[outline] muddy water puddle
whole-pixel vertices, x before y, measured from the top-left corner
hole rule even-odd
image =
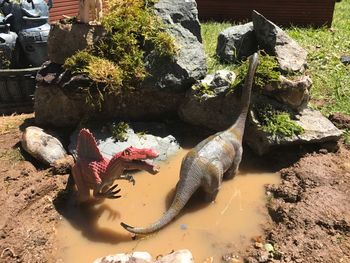
[[[167,162],[160,164],[161,168],[159,174],[153,175],[143,172],[135,174],[136,186],[124,181],[117,181],[121,189],[122,198],[115,200],[107,200],[100,204],[88,207],[77,206],[72,203],[67,205],[63,212],[64,218],[58,232],[60,243],[60,256],[65,263],[82,262],[87,263],[106,255],[136,251],[148,251],[154,257],[176,250],[186,248],[192,251],[195,262],[202,262],[209,257],[213,257],[215,262],[220,262],[222,255],[244,248],[249,242],[251,237],[261,234],[260,226],[264,221],[263,209],[265,204],[264,185],[279,182],[279,176],[273,173],[255,172],[251,169],[247,171],[242,171],[232,180],[228,180],[224,182],[215,202],[208,204],[200,201],[200,194],[192,198],[180,215],[169,225],[155,234],[146,237],[133,240],[128,232],[119,225],[121,221],[133,226],[146,226],[160,218],[171,202],[176,184],[178,180],[181,161],[186,152],[182,151],[177,155]]]

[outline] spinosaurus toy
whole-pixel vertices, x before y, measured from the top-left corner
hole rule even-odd
[[[124,223],[120,224],[128,231],[137,234],[149,234],[159,230],[172,221],[179,213],[197,189],[201,188],[205,194],[206,201],[214,201],[224,178],[233,178],[237,171],[241,160],[243,151],[242,142],[246,120],[249,109],[252,85],[258,62],[258,55],[256,52],[250,59],[248,74],[246,77],[241,99],[241,112],[234,124],[226,130],[215,134],[202,141],[186,154],[182,162],[180,172],[180,178],[177,184],[174,198],[170,207],[159,220],[146,228],[130,226]]]
[[[152,174],[158,173],[159,168],[145,160],[157,158],[158,154],[157,152],[150,148],[144,148],[140,149],[131,146],[113,156],[111,160],[103,157],[98,148],[94,137],[88,129],[82,129],[79,133],[77,143],[77,155],[76,162],[72,169],[72,173],[78,194],[78,201],[83,202],[90,200],[90,190],[93,189],[93,198],[104,198],[115,199],[120,197],[119,193],[120,189],[116,190],[117,184],[113,185],[115,180],[120,179],[125,179],[134,183],[135,182],[132,176],[122,174],[126,170],[144,170]]]

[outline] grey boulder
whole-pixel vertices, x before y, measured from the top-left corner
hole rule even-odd
[[[171,0],[163,0],[157,2],[154,7],[156,14],[163,19],[164,22],[169,25],[174,24],[180,24],[184,28],[188,30],[197,38],[199,42],[202,42],[201,31],[201,26],[199,21],[198,16],[197,4],[195,0],[181,0],[177,1]]]
[[[36,159],[47,165],[53,166],[58,161],[67,157],[67,153],[62,144],[58,139],[51,135],[47,133],[42,129],[34,126],[31,126],[26,128],[22,135],[21,146],[22,144],[23,149]]]
[[[181,250],[177,250],[167,255],[163,256],[158,259],[154,260],[151,255],[147,252],[135,252],[128,254],[119,254],[107,256],[102,258],[97,259],[92,263],[192,263],[194,262],[192,254],[189,250],[185,249]]]
[[[307,66],[307,51],[304,49],[295,41],[290,37],[279,27],[272,22],[267,19],[261,14],[254,10],[252,15],[252,19],[254,27],[256,38],[259,44],[265,51],[271,55],[275,55],[279,63],[281,69],[286,72],[304,72]]]
[[[258,50],[258,45],[256,39],[252,22],[246,24],[234,26],[226,29],[219,34],[218,39],[216,50],[216,53],[220,60],[226,62],[232,62],[234,63],[248,57]]]
[[[113,138],[111,129],[108,125],[91,127],[90,130],[96,139],[98,148],[104,157],[111,159],[113,155],[131,146],[139,148],[151,148],[157,151],[159,155],[156,160],[159,161],[163,161],[176,154],[180,147],[174,136],[170,135],[164,124],[152,122],[147,123],[139,122],[132,122],[129,129],[126,130],[126,141],[117,141]],[[71,142],[69,146],[69,151],[74,155],[76,155],[76,143],[80,128],[75,130],[71,136]]]
[[[330,142],[337,142],[343,133],[337,128],[325,117],[318,111],[307,108],[306,107],[297,117],[296,124],[300,125],[305,130],[302,134],[289,137],[282,136],[277,134],[275,135],[270,134],[262,130],[262,126],[256,118],[253,111],[250,111],[250,119],[247,125],[245,133],[245,141],[257,154],[262,155],[268,153],[271,147],[291,145],[314,144],[320,144]]]
[[[230,84],[234,82],[236,76],[234,72],[222,70],[213,74],[207,75],[204,79],[200,81],[189,90],[184,100],[179,109],[179,115],[182,120],[193,125],[201,126],[218,131],[225,129],[233,123],[240,113],[240,100],[241,88],[238,88],[232,91]],[[206,92],[200,90],[201,86],[205,88]]]
[[[292,109],[297,111],[301,110],[306,107],[310,99],[310,90],[312,85],[312,81],[309,76],[303,75],[293,79],[289,79],[283,76],[280,76],[280,81],[278,82],[268,84],[264,87],[263,92],[264,94],[274,98],[278,101],[282,103]]]
[[[48,40],[48,57],[51,62],[59,64],[63,64],[65,60],[75,54],[77,51],[92,47],[100,38],[104,36],[106,32],[102,26],[98,25],[91,25],[83,23],[64,24],[60,23],[52,23],[51,28]]]

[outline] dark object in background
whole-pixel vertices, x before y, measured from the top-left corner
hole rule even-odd
[[[47,42],[50,26],[48,23],[49,9],[53,4],[50,0],[48,4],[43,0],[22,0],[18,3],[14,3],[7,0],[0,0],[0,10],[6,17],[6,23],[10,25],[10,29],[18,34],[18,40],[15,49],[15,58],[11,66],[13,68],[22,68],[31,66],[34,67],[39,66],[48,59],[47,52]]]
[[[16,3],[5,0],[0,0],[0,114],[25,113],[33,111],[33,96],[36,84],[35,77],[42,64],[48,59],[47,52],[47,42],[50,26],[48,23],[49,9],[52,5],[51,0],[47,3],[43,0],[20,0]]]
[[[350,63],[350,55],[343,55],[342,57],[341,55],[340,61],[345,65],[349,65]]]
[[[9,68],[13,61],[15,48],[17,39],[17,34],[13,32],[10,31],[10,25],[6,23],[6,18],[0,14],[0,69],[2,69]]]
[[[295,0],[293,1],[287,0],[219,0],[196,0],[198,8],[199,20],[232,21],[237,22],[250,21],[253,9],[262,14],[271,21],[280,26],[288,26],[292,25],[299,26],[310,26],[319,27],[326,26],[330,27],[332,23],[335,0]]]

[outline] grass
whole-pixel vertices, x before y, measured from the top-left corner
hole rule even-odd
[[[350,115],[350,66],[343,65],[340,60],[341,55],[350,54],[350,0],[343,0],[339,3],[336,3],[332,28],[325,27],[316,29],[312,28],[304,28],[296,27],[286,28],[285,31],[309,52],[308,61],[309,67],[306,73],[311,76],[314,84],[311,90],[311,105],[315,108],[319,109],[323,114],[327,116],[332,113],[339,112]],[[202,24],[202,33],[208,64],[208,70],[211,73],[219,69],[226,69],[236,71],[239,65],[221,64],[215,55],[216,47],[216,39],[219,33],[226,28],[233,25],[229,23],[206,22]]]
[[[18,130],[18,128],[22,123],[23,125],[24,120],[31,118],[33,116],[26,114],[21,114],[21,115],[1,116],[0,117],[0,135],[2,135],[10,133]]]
[[[3,151],[5,152],[0,153],[0,160],[4,160],[14,162],[24,161],[26,159],[23,156],[19,147],[15,147],[17,148],[11,148],[7,150]]]

